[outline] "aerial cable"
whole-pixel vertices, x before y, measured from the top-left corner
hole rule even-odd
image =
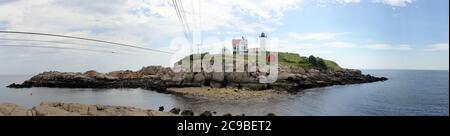
[[[186,15],[186,11],[184,10],[184,6],[181,0],[179,0],[179,2],[180,6],[179,4],[180,12],[181,12],[183,21],[186,28],[186,31],[188,35],[190,40],[192,40],[190,27],[189,26],[189,21]]]
[[[72,45],[83,46],[83,47],[88,46],[92,46],[104,48],[109,49],[108,47],[95,44],[84,44],[65,42],[57,41],[41,40],[27,39],[23,39],[7,38],[0,38],[0,41],[11,41],[28,42],[37,42],[48,43],[52,43],[68,45]]]
[[[93,52],[110,53],[127,54],[127,53],[111,51],[97,50],[87,49],[79,48],[63,47],[52,46],[30,45],[29,45],[13,44],[15,45],[10,44],[12,45],[0,45],[0,46],[5,47],[20,47],[39,48],[56,49],[73,50],[88,51]]]
[[[184,24],[184,22],[181,16],[181,14],[179,10],[178,3],[176,0],[172,0],[174,7],[175,10],[179,21],[181,23],[183,30],[183,32],[186,38],[189,39],[189,38],[186,28]]]
[[[126,44],[114,42],[107,41],[101,40],[96,39],[79,37],[63,35],[55,34],[42,33],[34,32],[13,31],[6,31],[0,30],[0,33],[17,34],[37,35],[46,36],[57,37],[73,39],[83,40],[87,41],[91,41],[95,42],[104,43],[121,46],[128,47],[145,50],[149,51],[158,52],[169,54],[173,54],[174,53],[155,49],[154,49],[142,47]]]
[[[191,36],[192,32],[189,24],[189,21],[186,15],[186,12],[184,8],[183,2],[180,0],[178,0],[179,6],[178,4],[180,12],[182,16],[182,19],[184,23],[183,24],[186,28],[186,33],[187,33],[189,37],[188,39],[192,42],[193,38],[192,40],[192,34]]]

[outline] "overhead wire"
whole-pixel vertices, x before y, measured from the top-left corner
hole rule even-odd
[[[125,54],[129,54],[127,53],[111,51],[100,50],[86,49],[80,48],[64,47],[52,46],[34,45],[18,44],[8,44],[4,45],[0,44],[0,46],[7,47],[22,47],[39,48],[56,49],[73,50],[88,51],[92,52],[109,53]]]
[[[186,10],[184,9],[184,5],[182,1],[183,0],[178,0],[180,12],[182,13],[182,19],[184,20],[184,24],[187,30],[187,32],[189,36],[189,38],[191,41],[191,43],[193,39],[192,34],[192,29],[190,28],[189,21],[186,15]]]
[[[109,49],[109,47],[97,45],[98,44],[88,44],[74,43],[58,41],[44,40],[27,39],[11,38],[0,38],[0,41],[10,41],[27,42],[33,42],[48,43],[52,43],[68,45],[83,46],[93,46],[102,48],[106,48]]]
[[[154,49],[137,46],[133,45],[120,43],[107,41],[103,40],[99,40],[97,39],[80,37],[63,35],[57,34],[42,33],[36,32],[15,31],[8,31],[0,30],[0,33],[12,34],[16,34],[35,35],[45,36],[56,37],[73,39],[83,40],[87,41],[103,43],[120,46],[127,47],[144,50],[148,51],[157,52],[168,54],[175,54],[171,52]]]
[[[182,4],[181,1],[177,0],[172,0],[174,7],[175,10],[179,21],[183,29],[183,32],[187,40],[192,41],[192,39],[190,35],[188,24],[185,14],[184,12],[183,14],[184,9]]]

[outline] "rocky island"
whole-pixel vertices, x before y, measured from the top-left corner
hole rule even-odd
[[[313,56],[305,57],[290,53],[278,53],[279,64],[276,82],[270,83],[260,83],[258,79],[267,74],[259,71],[253,72],[174,72],[171,68],[159,66],[149,66],[137,71],[125,70],[127,71],[115,71],[107,73],[100,73],[95,71],[79,72],[64,72],[52,71],[39,74],[20,84],[12,84],[7,87],[14,88],[41,87],[70,88],[140,88],[158,91],[164,93],[174,93],[187,94],[191,91],[183,91],[183,88],[232,88],[233,91],[253,91],[270,90],[294,93],[308,88],[323,87],[335,85],[341,85],[367,83],[388,80],[384,77],[377,77],[362,74],[360,70],[346,69],[339,67],[336,63]],[[196,91],[197,94],[202,92]],[[203,89],[208,91],[211,89]]]

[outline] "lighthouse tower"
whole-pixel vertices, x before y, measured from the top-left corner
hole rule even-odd
[[[259,37],[260,43],[260,50],[262,51],[266,51],[267,50],[266,43],[267,37],[263,31]]]

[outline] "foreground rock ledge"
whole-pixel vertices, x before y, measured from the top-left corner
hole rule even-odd
[[[210,100],[228,101],[235,102],[237,101],[242,102],[250,101],[255,100],[265,100],[273,97],[278,96],[285,93],[272,90],[268,90],[254,91],[242,89],[230,88],[221,88],[199,87],[187,87],[185,88],[169,88],[168,87],[167,92],[173,94],[178,94],[184,96],[192,96],[196,98],[206,98]]]
[[[118,106],[96,105],[90,105],[75,103],[46,102],[42,102],[41,104],[30,109],[10,103],[0,103],[0,116],[179,116],[170,112],[166,112],[151,110],[146,110],[132,107]]]
[[[377,77],[362,74],[360,70],[346,69],[335,71],[330,70],[322,71],[314,69],[305,69],[297,67],[292,67],[280,66],[277,81],[269,84],[259,83],[259,79],[268,73],[254,72],[175,72],[170,68],[158,66],[145,67],[138,71],[117,71],[106,73],[99,73],[95,71],[88,71],[83,73],[67,72],[60,72],[54,71],[41,73],[20,84],[12,84],[7,87],[14,88],[39,87],[79,88],[139,88],[155,90],[161,92],[167,92],[167,88],[203,87],[221,88],[228,87],[251,90],[264,90],[271,89],[279,91],[297,92],[304,89],[337,85],[353,84],[374,82],[388,80],[384,77]]]

